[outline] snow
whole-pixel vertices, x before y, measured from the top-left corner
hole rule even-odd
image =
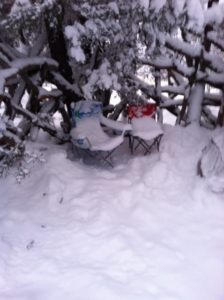
[[[153,10],[154,8],[156,12],[160,12],[158,11],[160,10],[165,6],[166,2],[165,0],[152,0],[150,4],[150,5]],[[148,3],[144,0],[141,0],[143,6],[144,1],[146,3]]]
[[[202,176],[206,178],[208,184],[211,190],[215,192],[224,192],[224,135],[223,128],[219,127],[221,128],[216,128],[212,133],[212,138],[210,142],[203,150],[202,156],[200,162],[200,169]]]
[[[206,11],[205,16],[205,23],[208,24],[214,24],[214,23],[220,26],[224,19],[224,5],[223,3],[221,4],[214,4],[211,8]]]
[[[188,77],[192,76],[192,75],[194,72],[195,71],[193,67],[188,67],[176,59],[174,58],[168,58],[160,57],[153,60],[141,60],[141,63],[143,63],[146,65],[155,66],[153,67],[164,69],[172,67],[174,67],[176,71],[184,76]],[[167,39],[168,43],[167,44],[168,48],[169,46],[172,50],[175,46],[175,50],[185,53],[185,50],[182,51],[183,47],[181,50],[180,44],[181,46],[182,42],[179,44],[178,48],[176,48],[174,39],[173,38],[171,39]],[[196,52],[195,54],[192,55],[196,55]]]
[[[71,161],[67,158],[66,149],[61,146],[55,146],[43,136],[35,146],[30,144],[31,150],[43,153],[46,161],[32,166],[32,172],[20,184],[16,184],[13,175],[0,181],[1,198],[0,207],[0,300],[62,300],[125,300],[220,300],[224,298],[223,280],[224,276],[224,209],[223,194],[214,193],[209,189],[205,180],[196,176],[196,164],[204,146],[208,142],[209,134],[206,130],[191,126],[184,128],[165,125],[160,151],[144,157],[139,154],[132,156],[128,154],[126,144],[114,158],[117,163],[114,169],[106,169],[86,166],[79,161]]]
[[[216,44],[220,45],[220,47],[224,49],[224,42],[220,39],[219,38],[217,33],[213,31],[209,32],[207,35],[209,40],[210,40]]]
[[[200,56],[201,52],[201,46],[197,44],[190,44],[186,42],[182,41],[179,40],[179,39],[171,37],[166,37],[165,42],[166,40],[167,45],[171,47],[171,48],[177,50],[175,51],[180,51],[181,55],[182,53],[184,54],[191,57],[195,57],[196,58]]]
[[[175,9],[174,13],[175,13],[176,16],[178,16],[183,12],[185,4],[186,1],[184,0],[173,0],[172,2],[173,6]]]
[[[67,38],[71,40],[72,46],[70,50],[71,54],[72,57],[76,59],[76,61],[81,62],[83,63],[85,60],[85,55],[81,47],[80,37],[85,31],[85,30],[84,26],[83,26],[77,22],[75,22],[73,26],[66,26],[65,29],[65,34],[67,37]]]
[[[222,157],[222,158],[224,162],[224,135],[223,128],[221,127],[217,127],[219,128],[215,128],[217,129],[213,131],[212,138],[214,142],[218,147],[220,149],[220,153]]]
[[[119,10],[118,6],[116,2],[110,2],[108,5],[108,6],[114,13],[118,15],[119,14]]]
[[[216,73],[211,71],[208,77],[208,79],[211,83],[218,84],[222,85],[223,84],[224,76],[224,72],[222,73]],[[199,75],[200,77],[200,72]]]
[[[201,32],[203,29],[205,19],[202,4],[200,0],[188,0],[187,2],[186,0],[187,8],[187,12],[189,16],[190,21],[189,22],[189,27],[194,29],[197,32]]]
[[[204,57],[207,61],[208,60],[212,67],[213,68],[219,72],[223,72],[224,70],[224,63],[222,59],[220,58],[222,57],[216,56],[213,52],[212,54],[205,52],[204,53]]]
[[[29,0],[16,0],[16,2],[15,0],[11,10],[11,13],[14,13],[18,11],[18,9],[21,9],[21,7],[29,7],[30,5],[30,4]]]
[[[149,7],[149,0],[141,0],[139,1],[141,6],[145,9],[148,9]]]
[[[92,98],[93,89],[97,86],[99,86],[103,89],[106,89],[113,88],[118,91],[122,88],[121,87],[118,81],[118,78],[116,74],[112,72],[112,68],[109,61],[105,58],[104,60],[98,69],[91,71],[87,84],[85,84],[82,88],[85,98],[90,99]]]

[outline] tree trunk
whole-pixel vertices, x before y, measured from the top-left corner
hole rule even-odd
[[[69,64],[69,59],[62,25],[63,15],[63,6],[61,2],[62,1],[57,1],[55,5],[51,8],[47,10],[46,11],[45,18],[45,22],[48,40],[49,47],[52,58],[56,60],[57,61],[59,65],[59,69],[61,73],[66,79],[68,81],[73,84],[73,76],[71,67]]]
[[[68,82],[72,83],[74,82],[72,69],[69,63],[69,58],[65,39],[63,31],[62,23],[63,17],[63,1],[59,0],[54,4],[54,6],[47,10],[45,16],[45,23],[48,40],[49,47],[52,58],[58,62],[59,66],[59,70],[61,74]],[[73,91],[67,90],[63,91],[65,96],[65,103],[69,114],[71,117],[71,110],[70,103],[78,101],[82,98]]]
[[[191,91],[190,90],[189,103],[187,121],[188,124],[194,122],[199,124],[200,122],[202,111],[202,106],[204,98],[205,90],[205,83],[200,81],[198,81],[193,85]],[[211,42],[209,41],[207,37],[208,33],[212,30],[212,26],[208,23],[205,27],[204,32],[204,40],[203,47],[206,52],[209,52],[211,47]],[[203,72],[205,72],[205,71],[207,67],[207,63],[203,58],[203,51],[202,53],[199,65],[199,70]],[[208,9],[219,2],[219,0],[209,0],[208,3]],[[195,63],[195,67],[196,69],[197,62]]]
[[[204,83],[196,82],[194,86],[192,88],[189,97],[189,103],[188,112],[187,121],[188,125],[190,123],[196,122],[199,123],[201,117],[202,109],[202,105],[204,97],[204,91],[205,85]]]
[[[218,115],[217,121],[217,125],[222,127],[224,124],[224,91],[223,89],[222,94],[221,103]]]

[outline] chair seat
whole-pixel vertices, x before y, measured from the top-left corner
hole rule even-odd
[[[132,154],[139,146],[142,146],[145,151],[145,156],[147,153],[151,153],[151,149],[156,145],[157,146],[157,150],[159,151],[159,147],[162,135],[163,135],[163,131],[160,123],[158,123],[152,118],[148,116],[143,116],[139,118],[132,118],[131,123],[132,127],[132,131],[130,136],[129,139],[129,143]]]
[[[89,117],[91,118],[86,118],[78,122],[76,127],[71,130],[71,136],[74,141],[78,141],[80,147],[81,143],[83,146],[82,148],[90,149],[92,151],[110,151],[112,150],[121,144],[124,140],[124,139],[123,135],[112,137],[109,136],[103,131],[101,126],[97,117]]]
[[[145,116],[144,117],[138,118],[133,118],[132,121],[132,136],[134,137],[138,137],[145,140],[151,140],[163,134],[163,131],[161,127],[160,123],[156,122],[155,119]]]

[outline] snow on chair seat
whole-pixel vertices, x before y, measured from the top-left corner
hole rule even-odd
[[[73,128],[70,133],[72,137],[74,142],[79,146],[83,148],[88,148],[93,151],[110,151],[112,150],[123,142],[123,135],[112,137],[105,133],[102,128],[100,124],[100,119],[93,117],[89,117],[77,123],[76,127]]]
[[[151,140],[160,135],[163,134],[163,131],[159,123],[157,123],[154,119],[150,117],[145,116],[141,118],[134,118],[132,121],[132,135],[141,137],[143,139],[147,140]]]
[[[102,111],[102,107],[100,103],[93,101],[79,101],[75,106],[72,112],[72,119],[74,126],[70,133],[73,145],[80,149],[87,150],[91,156],[99,157],[112,166],[111,159],[111,155],[114,150],[123,143],[124,139],[124,134],[126,130],[130,129],[130,125],[120,123],[116,121],[110,120],[102,116],[101,111]],[[101,123],[112,129],[117,129],[122,133],[118,136],[114,136],[112,137],[105,133],[101,125]]]

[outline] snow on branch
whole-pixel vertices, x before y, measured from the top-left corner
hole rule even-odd
[[[214,5],[206,11],[205,12],[205,24],[209,24],[211,25],[215,24],[217,25],[221,25],[222,22],[223,24],[224,18],[224,3],[215,4],[214,2]]]
[[[208,105],[208,104],[212,105],[210,104],[215,105],[220,105],[221,101],[221,95],[220,93],[218,94],[205,93],[204,98],[204,103]]]
[[[10,64],[10,63],[7,57],[1,52],[0,53],[0,68],[8,68]]]
[[[25,0],[21,1],[13,1],[13,6],[11,7],[10,12],[4,19],[0,21],[0,27],[7,28],[20,22],[20,20],[24,20],[29,17],[33,19],[34,20],[40,18],[43,13],[48,9],[52,9],[52,8],[57,1],[58,0],[46,0],[42,2],[44,3],[35,3],[38,1],[28,1]]]
[[[156,58],[153,60],[147,59],[142,59],[137,62],[141,63],[143,65],[147,65],[160,69],[165,69],[169,70],[170,69],[175,71],[181,75],[188,78],[192,76],[193,75],[195,70],[193,67],[189,67],[185,65],[178,60],[174,58],[168,58],[158,57],[160,58]]]
[[[18,73],[18,69],[14,68],[8,68],[6,69],[0,70],[0,94],[4,94],[4,88],[6,80],[13,76],[14,76]]]
[[[200,58],[204,60],[208,67],[214,71],[220,72],[224,72],[224,64],[223,59],[214,53],[209,53],[203,50],[202,45],[196,45],[185,42],[178,39],[177,38],[167,37],[165,41],[165,46],[169,49],[180,54],[192,59],[192,58],[195,59]]]
[[[10,63],[11,68],[4,69],[0,70],[0,94],[4,94],[4,87],[7,79],[11,77],[16,76],[20,73],[31,70],[38,69],[43,65],[47,65],[49,68],[54,70],[57,69],[58,65],[56,61],[55,60],[43,57],[32,57],[28,58],[17,59],[15,60]]]
[[[52,77],[52,82],[58,86],[61,90],[65,90],[69,91],[75,95],[73,96],[77,95],[81,97],[83,97],[83,96],[80,90],[76,84],[72,84],[65,79],[60,73],[53,71],[50,72],[50,73]]]
[[[184,95],[186,87],[186,85],[172,86],[174,85],[170,85],[166,86],[162,86],[161,88],[161,91],[164,93],[170,93],[176,95]]]
[[[16,104],[12,103],[12,107],[18,114],[22,115],[26,118],[30,120],[33,125],[43,129],[45,131],[46,131],[51,135],[65,142],[69,140],[69,139],[64,136],[59,136],[59,135],[55,127],[48,122],[49,121],[45,119],[45,114],[40,114],[42,113],[37,114],[33,114],[33,113],[27,110]]]
[[[187,56],[191,58],[196,58],[200,57],[202,49],[202,46],[197,44],[190,44],[187,42],[181,41],[180,39],[171,37],[166,37],[165,40],[165,46],[170,49],[180,54]]]
[[[0,42],[0,52],[5,55],[6,58],[7,56],[7,60],[10,61],[11,61],[17,58],[24,58],[24,55],[15,49],[9,46],[9,45],[2,42]]]
[[[158,97],[156,93],[155,86],[150,85],[145,82],[135,75],[130,75],[130,78],[129,78],[136,86],[138,88],[145,94],[146,94],[148,98],[152,98],[156,103],[163,105],[169,104],[167,107],[175,106],[175,104],[174,100],[171,99],[162,94],[160,95],[160,99],[158,99]],[[171,104],[172,102],[172,106]],[[158,102],[159,100],[159,103]]]
[[[166,100],[163,104],[162,103],[160,107],[163,108],[167,108],[175,106],[175,107],[180,106],[182,106],[183,102],[183,99],[171,100],[172,99],[168,100]]]
[[[5,94],[0,94],[0,102],[1,104],[1,100],[5,105],[6,109],[5,110],[5,115],[10,116],[12,115],[12,108],[10,98],[8,94],[4,93]]]
[[[155,89],[156,88],[152,85],[147,84],[146,82],[142,80],[138,77],[135,75],[130,75],[130,80],[134,82],[136,84],[140,86],[145,89],[147,89],[148,93],[152,95],[152,97],[154,97]]]
[[[178,73],[177,72],[173,70],[169,70],[169,73],[177,85],[181,85],[186,84],[186,82],[183,76]]]
[[[222,73],[209,72],[209,74],[205,73],[199,71],[197,75],[197,79],[201,80],[215,87],[222,88],[224,84],[224,72]]]
[[[58,68],[58,63],[54,60],[50,58],[42,57],[29,57],[27,58],[17,59],[11,62],[11,67],[15,68],[19,71],[17,72],[23,71],[27,71],[40,68],[42,65],[46,65],[52,69],[54,69],[54,70]]]
[[[56,99],[60,97],[61,95],[62,97],[62,93],[61,91],[57,89],[53,89],[50,91],[47,90],[41,87],[38,87],[38,98],[41,99],[46,99],[51,98]]]
[[[57,62],[52,59],[41,57],[33,57],[31,58],[17,59],[11,62],[10,64],[11,68],[0,70],[0,94],[4,94],[4,87],[7,79],[11,77],[16,76],[21,72],[36,69],[41,67],[41,65],[46,65],[52,69],[56,69],[58,66]]]
[[[223,58],[219,57],[221,56],[216,55],[213,53],[209,53],[205,51],[203,51],[203,56],[204,60],[208,65],[209,68],[214,71],[220,72],[224,72],[224,63]]]
[[[214,31],[210,31],[207,35],[207,39],[211,42],[218,48],[222,51],[224,51],[224,43],[223,39],[219,38],[218,33]]]
[[[45,46],[45,45],[47,41],[47,35],[45,30],[43,30],[39,35],[36,40],[36,41],[32,47],[29,51],[29,56],[36,56],[41,53],[41,52]]]

